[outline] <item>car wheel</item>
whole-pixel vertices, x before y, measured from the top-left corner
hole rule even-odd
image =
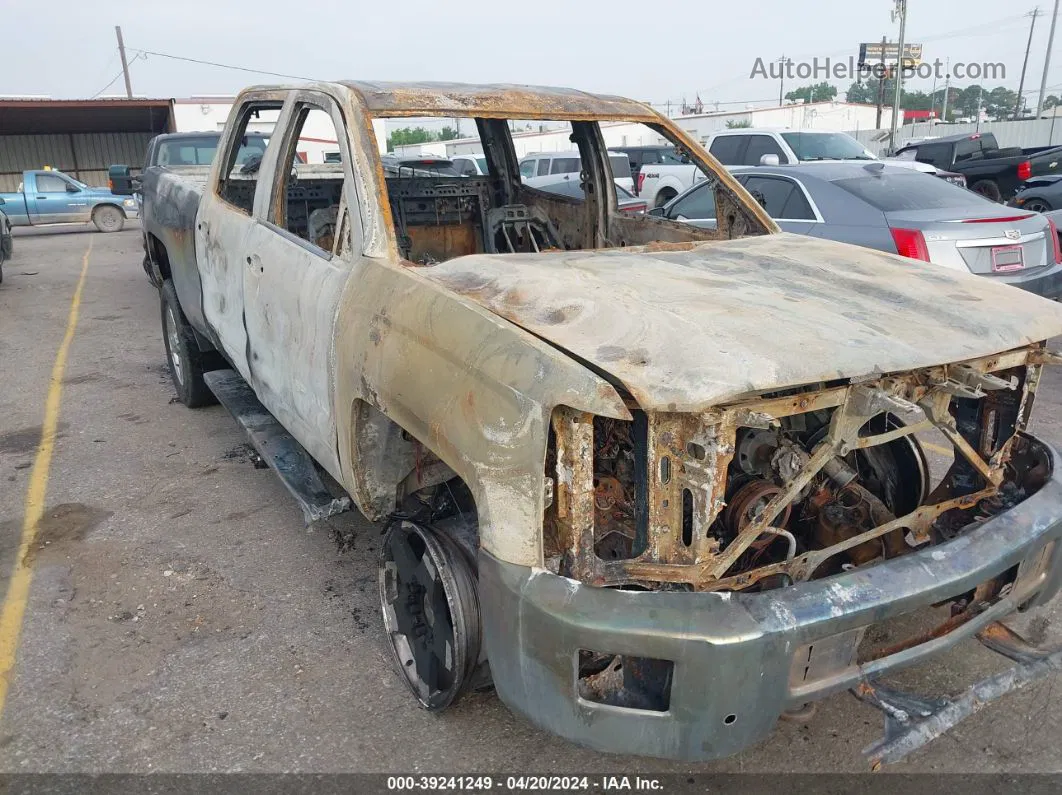
[[[1042,213],[1050,211],[1053,209],[1049,203],[1041,198],[1033,198],[1027,200],[1021,207],[1031,212]]]
[[[988,180],[982,180],[974,183],[971,187],[971,190],[982,195],[992,201],[996,202],[1000,202],[1002,198],[998,185],[994,181]]]
[[[164,342],[170,374],[179,400],[189,408],[196,408],[217,403],[216,399],[203,379],[204,372],[218,368],[213,356],[200,351],[192,329],[183,314],[172,281],[166,280],[160,291],[161,316]]]
[[[103,232],[116,232],[121,230],[124,226],[125,217],[123,212],[116,207],[109,205],[104,205],[96,208],[92,214],[92,220],[98,231]]]
[[[678,194],[673,190],[668,188],[669,189],[663,189],[659,191],[654,202],[656,207],[662,207]]]

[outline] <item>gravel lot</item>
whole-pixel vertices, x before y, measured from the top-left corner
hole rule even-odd
[[[139,229],[104,235],[76,228],[19,233],[0,290],[0,581],[5,593],[18,549],[28,482],[38,443],[49,379],[85,251],[92,245],[79,322],[65,371],[58,440],[33,560],[34,572],[17,658],[0,725],[0,772],[278,771],[422,773],[864,771],[861,749],[881,733],[881,716],[846,694],[828,699],[807,726],[784,722],[766,743],[711,766],[597,754],[538,731],[513,715],[491,694],[475,695],[438,717],[419,710],[390,666],[377,604],[375,559],[382,529],[352,513],[307,530],[297,507],[270,471],[256,468],[240,431],[221,407],[191,411],[176,403],[163,357],[157,294],[142,273]],[[1007,697],[908,759],[903,771],[1062,772],[1062,687],[1052,679]],[[950,652],[940,663],[906,672],[900,680],[927,693],[951,690],[1005,666],[972,641]],[[1062,445],[1062,374],[1050,372],[1042,385],[1036,431]],[[1062,612],[1055,604],[1015,625],[1054,638]],[[329,529],[353,536],[353,549],[339,551]]]

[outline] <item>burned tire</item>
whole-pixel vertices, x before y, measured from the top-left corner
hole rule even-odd
[[[385,629],[395,665],[420,705],[430,711],[444,710],[474,685],[481,654],[481,624],[475,572],[468,557],[454,541],[430,527],[409,521],[397,521],[390,528],[383,544],[383,555],[379,575],[379,590]]]
[[[971,187],[971,190],[994,202],[1002,202],[1002,197],[998,186],[993,180],[982,180],[974,183]]]
[[[120,231],[124,228],[125,217],[124,213],[118,208],[112,205],[103,205],[96,208],[92,214],[92,221],[99,232],[115,232]]]
[[[203,379],[204,372],[218,368],[215,357],[200,351],[193,332],[181,310],[172,281],[168,280],[163,283],[160,293],[161,315],[164,342],[170,374],[179,400],[189,408],[196,408],[217,403],[216,399]]]

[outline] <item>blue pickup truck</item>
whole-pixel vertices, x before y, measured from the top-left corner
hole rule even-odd
[[[0,193],[0,207],[14,226],[40,226],[54,224],[92,222],[100,232],[114,232],[122,229],[127,218],[137,218],[138,210],[135,200],[113,195],[108,188],[90,187],[64,173],[53,170],[32,170],[23,172],[23,179],[18,191],[13,193]]]

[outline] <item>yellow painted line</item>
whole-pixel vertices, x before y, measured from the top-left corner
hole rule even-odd
[[[62,384],[68,353],[76,330],[82,293],[87,274],[92,243],[92,237],[83,257],[81,272],[70,306],[66,330],[53,365],[45,406],[41,437],[31,472],[26,496],[22,535],[13,573],[0,612],[0,714],[2,714],[15,663],[32,577],[32,565],[23,564],[35,539],[39,523],[43,516],[47,489],[61,404]]]
[[[920,445],[927,450],[946,456],[954,455],[954,448],[948,447],[930,442],[919,440]]]

